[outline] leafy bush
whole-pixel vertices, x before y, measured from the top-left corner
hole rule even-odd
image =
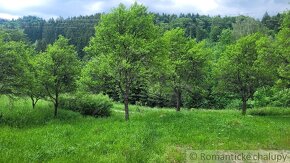
[[[111,115],[111,110],[110,110],[113,105],[112,101],[108,96],[100,94],[97,95],[80,93],[74,96],[68,95],[66,95],[61,97],[60,100],[60,106],[61,108],[79,112],[84,115],[89,115],[97,117],[107,117]]]
[[[263,107],[268,106],[271,102],[271,96],[273,96],[273,90],[269,87],[264,87],[260,88],[255,92],[253,96],[254,96],[254,106],[257,107]]]
[[[263,116],[290,116],[290,108],[286,108],[270,107],[267,107],[263,108],[257,108],[248,110],[248,114],[252,115]]]
[[[267,106],[280,107],[289,107],[290,105],[290,90],[289,88],[285,89],[278,89],[274,87],[262,87],[257,90],[254,95],[254,103],[255,107],[263,107]]]
[[[240,109],[242,105],[242,101],[239,99],[234,99],[230,101],[229,102],[226,107],[228,109]]]
[[[290,90],[288,87],[287,89],[279,90],[281,91],[276,91],[273,96],[272,99],[271,105],[273,106],[282,107],[290,107]]]

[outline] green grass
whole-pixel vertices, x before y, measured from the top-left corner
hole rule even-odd
[[[265,108],[260,108],[250,109],[248,112],[248,114],[252,115],[263,116],[286,116],[290,117],[290,108],[286,108],[272,107],[263,107]]]
[[[225,149],[235,150],[242,149],[249,149],[253,150],[258,149],[269,149],[273,150],[278,149],[290,149],[290,121],[289,117],[276,116],[242,116],[239,111],[231,110],[222,110],[218,111],[212,110],[182,110],[179,114],[171,109],[155,109],[136,106],[131,106],[130,122],[125,122],[121,104],[115,104],[113,110],[113,116],[106,118],[100,118],[84,117],[78,114],[65,110],[60,110],[58,118],[53,118],[53,112],[52,105],[45,101],[41,101],[35,110],[31,109],[30,102],[25,100],[21,100],[16,102],[13,109],[8,109],[8,105],[7,98],[0,98],[0,115],[2,114],[0,129],[0,162],[185,162],[185,151],[189,149]]]

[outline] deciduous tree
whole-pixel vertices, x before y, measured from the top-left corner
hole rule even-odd
[[[101,20],[96,29],[96,33],[90,42],[89,46],[85,49],[90,56],[95,56],[98,64],[94,66],[97,66],[105,67],[100,69],[112,78],[117,84],[124,99],[125,111],[125,119],[129,120],[129,110],[128,106],[129,102],[130,89],[134,81],[141,77],[142,79],[149,68],[153,56],[150,52],[154,43],[154,38],[156,38],[156,28],[153,22],[153,15],[149,14],[144,6],[135,3],[128,9],[122,4],[117,8],[116,8],[110,13],[102,16]]]
[[[72,91],[75,89],[75,82],[79,73],[79,62],[77,58],[77,54],[73,45],[69,45],[69,40],[62,36],[59,36],[58,40],[53,44],[48,46],[47,50],[43,54],[38,55],[37,60],[37,74],[39,77],[39,81],[45,89],[45,93],[51,100],[54,104],[54,115],[57,116],[58,107],[59,103],[59,94]]]
[[[259,34],[254,34],[247,36],[240,39],[233,45],[229,45],[223,55],[218,62],[217,69],[218,78],[219,84],[221,91],[227,91],[240,97],[242,101],[242,114],[244,115],[246,114],[247,104],[248,99],[252,97],[257,88],[264,86],[272,82],[267,75],[268,73],[262,72],[267,69],[260,68],[258,60],[258,55],[256,45],[257,40],[262,36]]]

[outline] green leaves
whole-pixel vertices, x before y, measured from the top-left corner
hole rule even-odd
[[[70,85],[73,84],[79,71],[79,62],[77,59],[77,55],[75,50],[74,47],[68,44],[68,40],[62,36],[60,36],[58,40],[52,45],[49,45],[46,51],[38,56],[37,61],[39,71],[39,75],[41,76],[43,84],[50,87],[55,87],[52,89],[54,89],[59,86],[60,87],[65,87]]]
[[[54,102],[55,108],[55,117],[57,113],[58,101],[59,94],[72,91],[76,89],[76,80],[79,74],[80,68],[80,64],[77,58],[77,54],[73,46],[69,45],[69,40],[60,35],[59,38],[54,44],[48,46],[47,50],[35,58],[37,59],[36,63],[37,75],[41,84],[45,89],[45,94]]]
[[[258,47],[266,40],[261,35],[257,33],[244,37],[240,39],[233,45],[229,45],[221,58],[217,64],[218,72],[219,87],[221,91],[229,91],[235,94],[239,97],[246,103],[247,100],[252,97],[254,93],[259,87],[273,84],[272,74],[268,73],[263,64],[261,64],[261,56],[259,53]]]
[[[155,47],[153,44],[157,36],[157,29],[153,22],[153,16],[147,12],[147,8],[136,3],[127,9],[122,3],[110,13],[103,15],[100,22],[96,28],[96,34],[91,40],[89,44],[85,49],[88,55],[92,58],[86,67],[83,73],[84,76],[88,75],[90,77],[83,77],[83,82],[93,85],[98,83],[107,88],[109,84],[116,85],[119,89],[125,101],[128,101],[129,94],[133,84],[140,79],[145,79],[148,74],[149,70],[152,66],[152,61],[154,57],[153,52]],[[96,80],[91,82],[86,80]],[[104,79],[108,79],[109,81],[104,81]]]
[[[277,70],[278,72],[279,80],[277,84],[281,87],[284,87],[289,88],[290,86],[290,42],[289,37],[290,39],[290,12],[289,10],[286,14],[285,12],[285,16],[283,20],[282,28],[279,32],[276,37],[276,42],[275,40],[274,46],[276,47],[275,54],[276,52],[278,56],[277,57],[279,61],[279,66]]]
[[[0,73],[0,93],[3,94],[21,94],[20,88],[24,86],[26,84],[25,81],[25,77],[29,74],[28,63],[28,59],[32,52],[32,50],[29,46],[22,42],[8,41],[10,42],[1,42],[0,40],[0,68],[1,66]]]

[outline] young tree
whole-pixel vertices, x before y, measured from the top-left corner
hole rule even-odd
[[[134,80],[146,74],[153,56],[150,52],[152,47],[154,44],[154,38],[156,38],[156,28],[153,22],[153,15],[149,14],[144,6],[135,3],[128,9],[123,5],[121,4],[110,13],[102,16],[101,20],[96,28],[96,34],[91,40],[89,46],[84,49],[91,56],[95,56],[97,63],[94,67],[105,67],[103,68],[98,68],[101,74],[103,72],[111,77],[117,84],[123,96],[125,109],[125,119],[129,121],[129,110],[128,106],[129,102],[130,89]]]
[[[37,61],[36,63],[37,56],[31,55],[30,55],[28,60],[27,63],[26,68],[27,68],[29,73],[25,74],[23,81],[23,83],[25,83],[21,89],[22,94],[29,97],[31,100],[33,110],[39,100],[45,98],[45,90],[41,83],[41,82],[37,74]]]
[[[17,33],[17,31],[12,35],[9,30],[8,32],[4,30],[2,34],[0,33],[0,48],[0,57],[1,59],[0,64],[1,68],[0,73],[0,90],[1,94],[13,95],[22,96],[27,96],[27,95],[31,98],[32,102],[32,107],[34,108],[38,100],[42,97],[43,93],[40,84],[36,81],[35,72],[32,62],[33,62],[33,58],[34,52],[33,48],[26,43],[20,40],[25,40],[23,33]]]
[[[14,42],[16,41],[3,42],[0,38],[0,68],[1,66],[0,73],[0,94],[15,95],[21,94],[20,93],[19,88],[22,88],[24,84],[23,80],[25,77],[25,75],[29,73],[27,68],[27,64],[29,53],[31,52],[28,46],[23,42]]]
[[[277,86],[283,89],[285,88],[289,88],[290,86],[290,65],[289,67],[290,59],[290,49],[289,47],[290,43],[289,39],[290,35],[290,12],[286,13],[285,12],[284,18],[281,29],[276,36],[276,38],[274,39],[266,36],[261,38],[257,41],[257,50],[260,56],[259,59],[261,64],[263,64],[263,67],[268,70],[267,72],[271,74],[275,77],[276,82],[276,86]]]
[[[259,66],[257,49],[256,44],[257,40],[261,37],[260,34],[254,34],[247,36],[240,39],[233,45],[229,45],[217,64],[217,72],[219,84],[219,89],[223,91],[228,91],[235,94],[242,99],[242,114],[244,115],[246,114],[247,104],[248,99],[252,97],[257,88],[268,84],[272,82],[269,78],[268,73],[262,72],[267,70]]]
[[[48,46],[47,50],[43,53],[37,56],[37,61],[36,66],[37,70],[37,74],[39,78],[39,82],[44,86],[46,96],[48,96],[54,104],[54,115],[57,116],[58,107],[59,103],[59,94],[75,90],[75,82],[79,72],[79,62],[77,58],[77,54],[73,45],[69,45],[69,40],[63,37],[64,36],[59,36],[58,40],[53,44]]]
[[[274,45],[276,47],[275,54],[277,54],[277,58],[279,61],[278,69],[278,74],[279,80],[277,84],[281,85],[282,87],[289,88],[290,86],[290,38],[290,11],[289,11],[285,13],[282,25],[282,28],[277,35],[276,38]]]
[[[188,39],[185,37],[185,33],[183,29],[179,28],[177,28],[165,32],[163,36],[163,40],[165,45],[165,47],[167,50],[163,60],[164,66],[166,66],[165,70],[164,74],[168,81],[170,86],[173,90],[176,101],[176,111],[180,111],[181,103],[181,99],[182,89],[185,81],[183,79],[183,74],[184,74],[186,70],[187,54],[187,43]]]
[[[200,42],[196,42],[196,40],[190,40],[188,44],[187,61],[185,67],[185,69],[183,73],[184,87],[183,89],[185,90],[188,96],[186,97],[190,100],[185,102],[191,102],[189,103],[191,104],[186,106],[195,107],[200,107],[205,104],[205,97],[208,92],[210,81],[211,76],[210,75],[210,67],[211,51],[207,46],[205,40]]]
[[[177,28],[165,32],[162,38],[163,43],[164,47],[161,63],[162,68],[159,69],[160,73],[157,77],[157,81],[160,81],[160,79],[166,80],[164,88],[166,85],[172,89],[174,93],[175,101],[176,111],[180,111],[182,101],[182,97],[183,91],[190,92],[187,94],[192,94],[196,91],[193,89],[201,86],[201,82],[203,81],[205,72],[204,71],[205,64],[207,55],[210,53],[206,47],[205,49],[205,41],[198,43],[194,40],[190,40],[185,37],[185,33],[183,29]]]

